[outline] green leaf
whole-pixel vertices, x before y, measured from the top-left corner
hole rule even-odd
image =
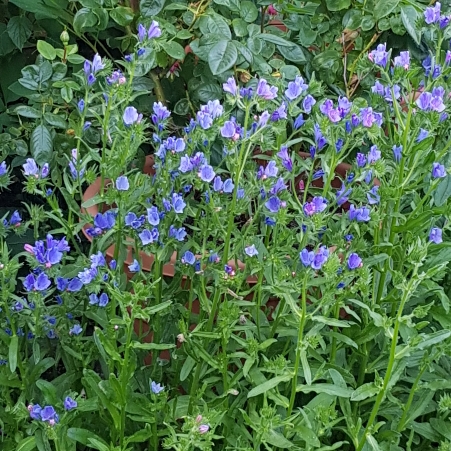
[[[306,62],[306,58],[304,52],[301,47],[295,44],[294,44],[289,47],[285,46],[278,46],[278,48],[281,54],[288,60],[297,63],[302,63]]]
[[[171,349],[176,347],[177,346],[173,344],[155,343],[142,343],[134,341],[133,341],[131,345],[132,347],[136,349],[149,350],[166,350]]]
[[[293,46],[293,43],[273,34],[265,33],[261,33],[254,36],[254,37],[267,41],[279,46],[284,46],[289,47]]]
[[[376,21],[378,21],[383,18],[387,16],[393,11],[396,9],[399,3],[399,0],[378,0],[375,5],[374,8],[374,17]]]
[[[238,55],[236,47],[231,41],[223,40],[213,46],[208,56],[208,62],[213,75],[218,75],[231,68],[236,62]]]
[[[373,29],[375,25],[375,21],[373,17],[374,16],[366,15],[362,18],[361,27],[363,31],[369,31]]]
[[[145,429],[142,429],[138,431],[126,439],[127,444],[130,443],[143,443],[147,441],[152,435],[152,431],[149,424],[146,424]]]
[[[30,139],[30,149],[31,153],[37,164],[42,166],[43,164],[47,163],[51,160],[53,148],[53,142],[51,134],[47,127],[43,125],[38,125],[33,132]]]
[[[374,383],[367,383],[362,385],[352,392],[351,397],[351,401],[361,401],[374,396],[380,391],[380,388],[374,385]]]
[[[99,21],[98,16],[93,14],[93,10],[86,8],[81,8],[75,15],[73,21],[73,25],[75,32],[79,34],[83,33],[86,29],[93,28],[97,25]]]
[[[77,54],[72,54],[74,55],[69,55],[67,56],[67,60],[71,63],[76,65],[83,64],[85,60],[86,59],[82,56]]]
[[[351,0],[326,0],[326,4],[329,11],[339,11],[344,9],[349,8],[350,4],[351,4]]]
[[[35,108],[23,105],[19,105],[14,111],[15,113],[21,116],[34,119],[37,119],[41,117],[41,112],[36,109]]]
[[[54,47],[50,44],[45,41],[41,40],[37,40],[37,49],[41,55],[45,58],[49,60],[54,60],[56,57],[56,51]]]
[[[309,393],[311,392],[320,393],[324,393],[335,396],[340,397],[349,398],[353,391],[351,388],[336,386],[338,385],[323,383],[315,384],[310,386],[304,385],[298,385],[296,389],[297,392]]]
[[[169,41],[167,42],[163,42],[162,45],[163,48],[166,53],[173,58],[179,60],[183,60],[185,57],[185,52],[183,47],[178,43],[174,41]]]
[[[258,10],[254,3],[250,1],[244,1],[241,3],[240,10],[240,15],[246,22],[251,23],[255,21],[257,19],[258,15]]]
[[[314,43],[317,37],[317,30],[312,29],[314,28],[303,27],[299,32],[298,39],[298,41],[302,46],[307,47]]]
[[[35,437],[28,437],[24,439],[17,445],[15,451],[31,451],[35,449],[36,447],[36,441]]]
[[[204,36],[211,34],[217,35],[223,38],[231,39],[232,35],[228,24],[224,18],[218,14],[212,14],[201,17],[199,21],[199,27],[201,31]]]
[[[149,18],[156,15],[160,13],[160,12],[163,8],[165,3],[165,0],[140,0],[140,11],[142,16],[145,17],[149,17]]]
[[[447,174],[439,183],[435,191],[434,196],[434,202],[436,206],[442,206],[448,199],[451,195],[451,175]]]
[[[243,37],[248,35],[247,24],[244,20],[239,18],[235,18],[232,22],[233,29],[235,34],[239,37]]]
[[[404,25],[407,31],[416,43],[418,45],[420,45],[421,39],[421,28],[417,27],[416,23],[420,20],[420,15],[413,6],[409,5],[402,5],[401,8],[401,18]]]
[[[263,437],[263,441],[272,445],[278,448],[286,449],[295,446],[290,441],[285,438],[282,434],[272,429],[271,429],[266,433],[265,433]]]
[[[64,20],[70,23],[72,20],[72,15],[65,10],[64,6],[59,2],[48,0],[10,0],[10,4],[11,2],[21,9],[38,15],[40,16],[40,19],[44,18],[57,19]],[[48,4],[52,1],[53,5]]]
[[[55,128],[65,129],[67,128],[67,124],[63,117],[59,115],[51,113],[45,113],[44,118],[47,123],[52,126],[57,127]]]
[[[222,94],[222,91],[218,84],[202,84],[199,88],[196,93],[199,100],[206,103],[206,102],[220,98]]]
[[[32,25],[26,16],[14,16],[10,18],[7,27],[7,31],[10,38],[15,45],[19,50],[22,50],[23,46],[31,35],[32,31]]]
[[[9,36],[7,28],[7,25],[3,23],[0,23],[0,56],[6,55],[13,51],[15,48],[15,46],[13,42]]]
[[[187,99],[181,98],[175,105],[173,110],[175,114],[182,116],[186,115],[189,113],[190,107],[189,103]]]
[[[41,429],[37,429],[35,433],[35,435],[36,445],[39,451],[52,451],[48,438]]]
[[[190,356],[188,356],[184,363],[180,372],[180,381],[182,382],[187,379],[189,375],[194,367],[196,363],[196,361]]]
[[[9,358],[9,367],[11,372],[15,372],[17,366],[18,352],[18,337],[17,335],[13,335],[10,342],[9,347],[8,360]]]
[[[110,11],[110,17],[117,23],[122,26],[126,26],[130,24],[133,20],[134,18],[134,14],[132,9],[128,7],[120,6],[119,6]]]
[[[77,441],[83,445],[88,446],[89,444],[89,439],[93,439],[93,438],[106,445],[107,445],[105,441],[91,431],[86,429],[78,428],[69,428],[67,432],[67,436],[73,440]]]
[[[290,380],[290,376],[285,375],[283,376],[277,376],[264,382],[264,383],[260,384],[252,389],[248,394],[247,397],[249,398],[257,396],[264,393],[280,384],[281,382],[285,382],[289,380]]]
[[[299,437],[309,445],[316,448],[320,446],[320,442],[316,434],[309,428],[305,426],[301,425],[296,425],[296,432]]]

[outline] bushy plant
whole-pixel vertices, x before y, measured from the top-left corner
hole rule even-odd
[[[23,166],[24,191],[42,202],[28,205],[29,220],[16,213],[4,217],[1,230],[0,403],[6,407],[0,411],[2,446],[7,450],[187,450],[238,449],[405,450],[449,447],[449,266],[450,145],[448,130],[450,52],[440,50],[450,28],[438,5],[426,9],[425,22],[439,43],[422,67],[411,61],[408,51],[393,57],[384,43],[372,50],[358,68],[360,74],[375,73],[378,79],[365,99],[327,98],[319,81],[307,82],[300,76],[272,84],[258,77],[241,86],[232,76],[222,84],[227,101],[210,100],[182,130],[174,126],[170,110],[157,101],[147,118],[135,106],[134,80],[161,27],[156,22],[140,28],[135,49],[122,63],[123,71],[113,70],[111,62],[96,55],[74,76],[80,88],[73,100],[74,148],[64,154],[68,165],[59,182],[51,177],[57,162],[29,158]],[[32,224],[37,240],[26,244],[23,253],[12,253],[4,240],[12,233],[23,233]],[[0,166],[2,189],[14,182],[5,161]]]

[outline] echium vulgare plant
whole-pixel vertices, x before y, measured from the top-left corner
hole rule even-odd
[[[45,213],[50,225],[40,240],[26,245],[23,254],[12,256],[2,242],[0,337],[5,346],[0,349],[0,401],[7,407],[0,414],[3,441],[12,449],[96,450],[260,450],[267,449],[378,450],[449,449],[449,390],[450,346],[448,282],[449,252],[450,141],[447,134],[449,101],[449,54],[433,48],[430,64],[440,70],[417,67],[406,51],[395,57],[383,44],[369,53],[367,62],[380,77],[366,99],[325,99],[318,82],[305,83],[300,76],[275,86],[260,78],[240,87],[232,77],[223,86],[228,102],[211,101],[203,107],[183,130],[174,131],[169,109],[155,102],[151,117],[142,117],[134,106],[129,84],[139,49],[121,73],[111,72],[111,63],[95,57],[79,76],[90,86],[78,110],[77,147],[70,156],[64,187],[51,186],[48,165],[39,166],[31,159],[22,167],[29,192],[44,196],[51,210]],[[84,138],[88,129],[102,135],[101,148],[92,148]],[[138,152],[151,144],[145,174],[138,170]],[[68,202],[69,214],[80,220],[79,229],[63,217],[62,198]],[[442,39],[450,28],[439,20],[430,23]],[[5,218],[5,234],[22,221]],[[214,166],[210,156],[219,149],[222,160]],[[85,247],[79,241],[81,227],[89,241]],[[16,277],[25,256],[23,280]]]

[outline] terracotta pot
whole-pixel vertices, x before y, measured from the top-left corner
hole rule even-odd
[[[100,177],[95,180],[93,184],[89,186],[83,195],[83,203],[93,198],[100,193],[101,187],[101,179]],[[129,279],[134,275],[128,270],[128,266],[133,263],[133,252],[134,240],[130,238],[127,241],[131,243],[127,248],[127,255],[124,264],[124,271]],[[140,252],[141,268],[145,271],[150,271],[154,261],[154,256],[141,251]],[[175,265],[177,254],[174,252],[169,262],[163,266],[163,276],[173,277],[175,273]],[[143,173],[151,176],[155,174],[154,165],[154,159],[153,155],[148,155],[146,158]],[[99,203],[82,209],[82,213],[86,213],[94,218],[99,211]],[[115,245],[113,244],[105,252],[108,259],[112,260],[115,252]],[[87,232],[87,229],[91,228],[93,224],[87,224],[83,227],[82,231],[87,239],[92,243],[93,239]],[[105,185],[111,184],[111,180],[107,179],[105,181]]]
[[[280,20],[276,19],[273,19],[268,22],[267,26],[271,26],[275,27],[284,32],[287,32],[288,30],[288,29],[284,23]]]

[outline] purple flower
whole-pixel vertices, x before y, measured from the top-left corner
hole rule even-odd
[[[147,217],[148,221],[151,225],[156,226],[160,223],[160,217],[159,212],[157,207],[153,206],[152,207],[147,209]]]
[[[139,272],[141,268],[139,262],[135,259],[134,259],[132,264],[128,266],[129,271],[133,273],[135,272]]]
[[[76,324],[70,329],[69,330],[69,335],[79,335],[83,331],[82,327],[78,324]]]
[[[278,88],[273,86],[268,85],[267,81],[264,79],[260,79],[257,86],[257,90],[256,92],[258,96],[266,100],[272,100],[276,98],[277,96]]]
[[[150,232],[148,229],[145,229],[138,235],[143,245],[147,245],[153,243],[157,241],[159,237],[159,232],[157,228],[153,228]]]
[[[208,432],[210,428],[209,425],[203,424],[201,425],[200,425],[198,429],[200,434],[204,434]]]
[[[434,179],[437,178],[444,178],[446,175],[446,170],[444,166],[436,162],[434,162],[432,166],[432,176]]]
[[[282,205],[282,203],[278,197],[276,196],[269,198],[269,200],[265,203],[265,207],[271,212],[273,213],[277,213],[280,209]]]
[[[190,265],[194,265],[196,261],[195,255],[190,251],[186,251],[182,257],[181,262],[184,264]]]
[[[311,202],[307,202],[304,206],[303,208],[304,212],[307,216],[311,216],[315,214],[319,213],[323,211],[327,208],[327,200],[322,197],[315,196],[312,200]]]
[[[429,133],[427,130],[420,128],[420,131],[418,137],[416,138],[416,142],[418,143],[422,141],[428,137]]]
[[[304,117],[303,119],[303,114],[299,114],[295,120],[293,126],[295,130],[299,129],[305,122]]]
[[[430,109],[430,105],[432,98],[432,94],[428,92],[423,92],[418,98],[416,102],[416,104],[421,110],[426,111]]]
[[[57,415],[55,410],[53,406],[45,406],[40,412],[41,419],[42,421],[46,421],[55,420],[55,418]]]
[[[370,219],[370,212],[369,208],[365,207],[357,208],[357,210],[353,204],[350,204],[350,209],[348,213],[350,221],[355,220],[358,222],[368,222]]]
[[[78,406],[77,402],[70,397],[69,396],[65,398],[64,403],[64,407],[66,411],[69,411],[74,409]]]
[[[445,64],[448,65],[451,61],[451,51],[449,50],[447,50],[445,58]]]
[[[261,114],[258,121],[257,126],[261,128],[262,127],[266,126],[271,116],[268,111],[264,110]]]
[[[373,176],[373,172],[372,170],[368,170],[363,173],[364,176],[364,180],[366,184],[370,184],[372,182]]]
[[[69,283],[68,282],[67,291],[70,292],[76,292],[80,291],[83,286],[83,284],[79,278],[75,277],[76,278],[71,279]]]
[[[116,183],[115,183],[117,191],[127,191],[129,188],[129,182],[127,177],[125,176],[121,176],[116,179]]]
[[[303,103],[303,108],[306,113],[310,113],[312,109],[312,107],[316,104],[316,100],[310,95],[308,95],[304,98]]]
[[[439,22],[440,18],[441,10],[441,5],[438,1],[433,7],[427,7],[424,13],[424,16],[426,24],[430,24]]]
[[[101,293],[99,297],[99,299],[98,303],[99,307],[106,307],[106,306],[109,302],[109,298],[107,294],[105,293]],[[130,271],[133,272],[130,268],[129,266]]]
[[[371,107],[367,107],[369,108],[364,108],[360,111],[361,113],[362,123],[364,127],[370,128],[376,121],[375,114],[374,116],[373,111]]]
[[[344,140],[340,138],[336,141],[335,146],[337,154],[339,152],[340,152],[343,147],[344,144]]]
[[[24,175],[29,176],[33,176],[36,178],[45,178],[48,176],[49,170],[49,166],[46,162],[40,171],[34,159],[30,158],[28,158],[23,166],[24,174]]]
[[[83,99],[80,99],[77,105],[79,112],[81,113],[83,112],[85,107],[85,103]]]
[[[376,80],[375,85],[371,87],[372,94],[373,93],[382,96],[386,95],[385,94],[385,86],[378,81],[380,80]]]
[[[339,110],[337,109],[332,109],[328,112],[328,116],[329,120],[333,123],[336,123],[340,121],[341,119],[341,115]]]
[[[97,268],[91,268],[93,267],[89,268],[86,268],[82,271],[78,273],[78,277],[84,285],[86,285],[90,283],[97,277],[98,273],[98,272]]]
[[[441,96],[434,96],[431,100],[430,105],[430,109],[433,111],[435,111],[440,113],[444,111],[446,107]]]
[[[368,203],[371,205],[379,204],[380,202],[380,195],[378,195],[378,192],[379,186],[373,186],[373,187],[367,194]]]
[[[321,268],[327,260],[329,256],[329,251],[326,246],[321,246],[317,252],[314,256],[312,261],[311,266],[314,270],[320,270]]]
[[[269,192],[270,197],[271,196],[274,196],[281,191],[285,190],[288,188],[287,187],[283,179],[284,178],[279,178],[271,188]]]
[[[185,173],[192,171],[194,169],[194,165],[191,162],[190,157],[189,157],[186,155],[182,157],[181,156],[180,165],[178,169],[180,172]]]
[[[28,406],[28,410],[30,414],[30,417],[34,420],[41,420],[41,415],[42,407],[38,404],[34,404],[36,405],[30,405]]]
[[[43,291],[49,288],[51,281],[45,273],[41,272],[36,278],[34,274],[29,274],[24,280],[23,284],[25,289],[28,291]]]
[[[450,22],[450,17],[446,16],[440,16],[440,19],[439,24],[441,29],[446,28]]]
[[[130,106],[125,109],[125,110],[123,114],[123,121],[126,126],[130,126],[141,121],[142,117],[142,114],[138,114],[138,112],[135,107]]]
[[[17,210],[13,212],[10,218],[9,223],[10,226],[19,226],[22,220],[22,219],[18,211]]]
[[[434,243],[437,244],[439,244],[443,242],[442,235],[442,230],[439,228],[434,227],[434,228],[431,229],[429,236],[429,240]]]
[[[252,97],[253,93],[253,91],[252,87],[246,88],[244,88],[244,87],[240,89],[240,95],[245,99],[249,99]]]
[[[138,218],[136,214],[132,212],[130,212],[125,215],[124,221],[126,226],[130,227],[136,230],[143,226],[143,225],[145,221],[145,217],[146,216],[142,215]]]
[[[341,117],[345,117],[350,111],[352,106],[352,102],[351,102],[346,98],[348,97],[339,97],[338,102],[338,108]]]
[[[223,114],[224,110],[222,105],[220,103],[218,99],[212,101],[208,101],[206,105],[202,105],[200,111],[209,115],[214,119],[218,118],[219,117]]]
[[[304,83],[304,81],[302,77],[298,75],[295,80],[288,83],[288,87],[285,91],[285,96],[291,101],[292,101],[298,98],[302,93],[304,91],[308,88],[308,85]]]
[[[215,176],[215,173],[211,165],[206,164],[202,166],[201,165],[198,175],[201,180],[208,183],[212,181]]]
[[[368,154],[368,163],[371,164],[375,163],[377,161],[381,158],[381,153],[378,149],[376,145],[374,145],[370,148],[370,152]]]
[[[236,123],[231,121],[226,121],[223,126],[220,130],[222,136],[225,138],[237,139],[236,132]]]
[[[327,116],[329,113],[333,108],[333,101],[330,99],[326,99],[322,104],[320,107],[320,112]]]
[[[161,29],[159,28],[159,24],[157,21],[153,20],[147,32],[148,39],[152,39],[160,37],[162,33]]]
[[[348,259],[348,263],[347,261],[348,267],[351,271],[352,270],[356,269],[362,266],[362,260],[357,253],[351,253]]]
[[[292,171],[293,167],[293,162],[291,158],[288,153],[288,149],[286,146],[282,146],[277,154],[278,157],[282,160],[282,164],[284,168],[290,172]]]
[[[151,117],[152,121],[155,125],[159,124],[169,118],[171,113],[170,112],[161,102],[154,102],[153,107],[153,113]]]
[[[337,204],[340,206],[347,202],[349,199],[349,195],[351,194],[352,190],[352,189],[345,190],[347,189],[343,183],[342,186],[337,192],[336,195],[337,200]]]
[[[398,146],[394,145],[392,149],[393,151],[394,159],[396,163],[399,163],[401,159],[402,155],[403,146],[401,145]]]
[[[315,124],[314,127],[314,136],[315,142],[317,146],[317,150],[319,151],[327,144],[327,140],[326,139],[322,134],[319,124]]]
[[[258,255],[258,251],[255,246],[256,245],[252,245],[250,246],[246,246],[244,250],[247,256],[248,255],[250,257],[256,256]]]
[[[393,98],[395,99],[399,99],[400,97],[400,89],[399,85],[394,84],[392,88],[388,87],[388,85],[385,89],[385,97],[384,97],[387,102],[393,102]]]
[[[223,84],[223,88],[224,92],[231,94],[232,96],[236,96],[238,91],[237,85],[234,77],[229,77],[231,78],[228,78],[227,82]]]
[[[206,130],[210,128],[212,126],[213,122],[213,118],[207,113],[205,113],[201,111],[200,110],[197,114],[196,118],[198,123],[201,127],[202,129]]]
[[[271,116],[271,120],[274,122],[284,119],[287,119],[287,108],[285,103],[283,102],[272,114]]]
[[[229,194],[233,192],[235,186],[231,178],[230,178],[226,180],[225,181],[223,185],[223,192],[225,193],[229,193]]]
[[[154,394],[158,394],[164,390],[164,388],[159,382],[158,384],[154,381],[152,381],[151,384],[151,390]]]
[[[408,51],[402,51],[404,52],[400,52],[400,55],[394,58],[394,64],[395,68],[397,66],[402,67],[406,70],[408,70],[410,65],[410,55]]]
[[[376,49],[370,52],[368,56],[370,60],[371,61],[377,65],[384,67],[387,65],[388,57],[388,53],[386,50],[386,44],[379,44]]]
[[[271,160],[266,167],[260,166],[260,167],[257,174],[257,178],[265,180],[265,179],[277,176],[278,170],[277,166],[275,161]]]
[[[139,24],[138,27],[138,40],[141,44],[145,39],[147,34],[147,31],[145,27],[141,24]]]
[[[179,214],[183,213],[184,209],[186,206],[186,204],[183,199],[182,195],[173,192],[172,197],[172,205],[175,213]]]
[[[182,227],[178,229],[172,225],[171,225],[168,232],[168,236],[177,240],[178,241],[183,241],[187,234],[187,233],[184,227]]]

